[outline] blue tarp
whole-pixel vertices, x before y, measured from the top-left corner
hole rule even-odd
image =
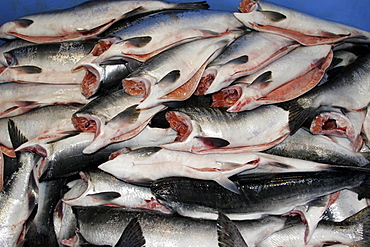
[[[269,0],[272,2],[322,18],[331,20],[363,29],[363,30],[370,31],[370,0]],[[53,1],[47,0],[0,0],[1,4],[1,9],[0,24],[23,16],[29,14],[45,11],[67,8],[86,1],[87,0],[57,0]],[[236,11],[240,1],[238,0],[207,0],[212,9]],[[172,2],[189,2],[200,1],[202,0],[172,0]]]

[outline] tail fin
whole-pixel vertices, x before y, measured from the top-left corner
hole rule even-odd
[[[352,246],[361,247],[363,247],[370,246],[370,206],[368,206],[357,213],[341,222],[343,225],[354,224],[356,224],[359,228],[363,227],[361,231],[359,231],[362,235],[362,239],[356,242],[356,244]]]
[[[221,247],[248,247],[248,246],[245,241],[241,234],[235,225],[226,215],[221,212],[220,211],[218,216],[217,223],[217,227],[218,239],[219,243],[218,246]]]
[[[141,247],[145,245],[145,239],[143,235],[143,233],[137,218],[133,218],[126,227],[116,245],[114,246],[119,247],[123,247],[127,246],[134,247]]]
[[[285,110],[289,111],[289,121],[290,135],[292,135],[298,131],[298,130],[304,123],[308,118],[314,114],[316,109],[312,108],[308,108],[306,109],[300,106],[296,98],[292,100],[278,104],[277,105]]]

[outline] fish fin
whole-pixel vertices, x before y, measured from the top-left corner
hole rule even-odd
[[[121,19],[136,15],[141,12],[145,11],[145,8],[142,6],[140,6],[132,10],[125,13],[118,18]]]
[[[222,170],[225,169],[232,169],[243,166],[244,164],[233,162],[228,162],[216,161],[216,163],[220,165]]]
[[[166,75],[159,81],[155,84],[164,83],[173,83],[177,81],[180,76],[180,70],[174,70],[170,72]]]
[[[86,195],[95,199],[103,201],[110,201],[117,198],[121,197],[121,194],[117,192],[111,191],[112,192],[108,191],[109,192],[103,192],[91,194]]]
[[[291,165],[282,163],[280,162],[269,162],[268,165],[280,168],[287,169],[293,168]]]
[[[230,144],[227,140],[221,138],[211,137],[202,137],[198,136],[200,137],[195,137],[197,138],[206,146],[212,148],[218,148],[222,147],[227,146]]]
[[[146,242],[140,225],[137,217],[134,217],[129,223],[126,227],[118,241],[115,246],[116,247],[123,247],[127,246],[134,247],[139,247],[144,246]]]
[[[262,13],[265,17],[273,22],[278,22],[283,20],[287,18],[285,15],[278,12],[273,11],[269,11],[257,10]]]
[[[35,66],[23,65],[25,66],[12,66],[11,68],[16,70],[20,72],[22,72],[28,74],[38,74],[42,72],[42,68]]]
[[[249,58],[247,55],[242,55],[244,56],[241,56],[237,58],[231,60],[226,63],[227,64],[243,64],[248,62]]]
[[[17,19],[13,21],[17,26],[18,27],[25,28],[29,26],[34,23],[34,21],[29,19],[25,19],[21,18],[23,19]]]
[[[9,119],[8,122],[8,130],[12,145],[14,149],[16,149],[20,146],[28,141],[28,140],[20,131],[15,124],[13,120]]]
[[[202,1],[198,2],[194,2],[184,3],[180,3],[176,4],[175,8],[178,9],[183,9],[185,10],[190,9],[188,10],[195,9],[209,9],[210,6],[209,5],[206,1]]]
[[[315,113],[315,109],[313,108],[308,108],[306,109],[300,106],[296,99],[277,104],[276,105],[284,109],[285,110],[289,111],[289,123],[290,135],[292,135],[297,132],[299,128],[303,125],[306,120]]]
[[[363,209],[357,213],[347,218],[340,223],[345,226],[351,223],[354,224],[358,225],[358,227],[362,227],[362,231],[360,231],[361,236],[361,240],[357,241],[355,245],[352,246],[363,247],[365,247],[370,246],[370,207],[368,206]]]
[[[47,144],[51,144],[65,139],[75,136],[81,133],[80,131],[68,131],[68,132],[66,131],[64,136],[57,138],[51,140],[47,142]]]
[[[326,196],[323,196],[313,199],[306,203],[306,205],[311,206],[319,207],[323,207],[327,206],[327,201]]]
[[[241,193],[236,184],[228,178],[221,173],[215,178],[213,180],[223,187],[237,194],[241,194]]]
[[[253,85],[258,84],[262,85],[259,87],[263,88],[267,86],[268,84],[272,82],[272,71],[269,71],[265,72],[258,76],[252,83]]]
[[[223,213],[219,212],[217,220],[218,247],[248,247],[244,239],[234,223]]]
[[[137,120],[140,114],[141,110],[136,108],[139,105],[135,104],[125,109],[125,110],[118,114],[108,122],[107,123],[114,121],[122,121],[122,120],[126,121],[130,123],[135,123]]]
[[[136,37],[125,40],[125,42],[126,42],[135,47],[139,47],[137,48],[143,47],[149,43],[152,39],[152,37],[148,36],[143,36],[141,37]]]

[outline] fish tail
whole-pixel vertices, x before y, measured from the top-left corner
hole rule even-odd
[[[307,119],[314,115],[316,109],[312,108],[304,108],[298,103],[297,98],[293,100],[289,101],[278,104],[277,105],[285,110],[289,111],[289,123],[290,135],[292,135],[298,131],[298,130],[304,123]]]
[[[145,242],[146,242],[141,228],[138,220],[135,216],[129,223],[126,227],[116,245],[114,245],[118,247],[121,246],[127,246],[138,247],[145,246]]]
[[[355,242],[354,246],[359,247],[363,247],[370,246],[370,206],[367,206],[367,207],[363,209],[354,215],[349,217],[340,223],[345,226],[347,225],[354,224],[355,224],[360,228],[362,228],[360,232],[361,236],[361,240]]]
[[[235,224],[224,214],[220,211],[217,220],[217,226],[218,242],[219,242],[218,246],[223,247],[236,247],[234,246],[242,247],[246,247],[248,246],[244,240],[240,232],[237,228]]]
[[[176,7],[176,8],[183,9],[209,9],[210,6],[209,5],[206,1],[202,1],[198,2],[182,3],[177,4]]]

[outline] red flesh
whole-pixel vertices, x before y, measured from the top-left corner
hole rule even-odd
[[[78,117],[75,115],[73,115],[72,118],[72,122],[75,128],[80,131],[84,131],[89,132],[96,133],[97,130],[96,123],[94,120],[91,120],[84,117]]]
[[[233,105],[239,100],[240,96],[238,90],[234,89],[228,89],[226,88],[212,95],[212,101],[213,99],[212,107],[229,107]]]

